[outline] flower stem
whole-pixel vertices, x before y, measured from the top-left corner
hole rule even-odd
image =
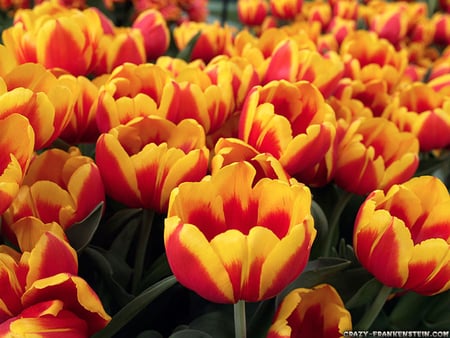
[[[371,326],[377,317],[386,302],[386,301],[392,290],[392,287],[387,286],[383,285],[378,294],[371,305],[365,313],[359,322],[356,326],[356,329],[361,330],[368,330]]]
[[[143,208],[142,213],[139,234],[135,256],[134,263],[134,269],[132,283],[132,293],[135,294],[138,290],[140,280],[141,280],[144,268],[145,258],[149,239],[152,227],[154,215],[154,210],[144,209]]]
[[[350,200],[353,195],[351,192],[345,191],[341,195],[335,206],[331,215],[328,232],[325,243],[324,248],[323,246],[322,256],[325,257],[329,256],[331,251],[332,246],[334,245],[336,241],[338,236],[339,224],[340,217],[345,207]]]
[[[241,300],[234,304],[234,312],[235,334],[235,338],[246,338],[246,322],[245,305],[245,301]]]

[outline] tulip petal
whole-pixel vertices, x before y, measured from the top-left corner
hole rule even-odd
[[[177,278],[181,284],[197,292],[201,296],[216,303],[234,303],[236,300],[233,293],[233,284],[220,258],[211,246],[203,234],[198,228],[191,224],[181,223],[177,216],[166,218],[165,223],[164,238],[167,255],[171,269],[176,272]]]

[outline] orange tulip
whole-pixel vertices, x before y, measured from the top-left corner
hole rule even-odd
[[[166,52],[169,46],[170,40],[170,35],[168,26],[162,14],[155,9],[149,9],[137,15],[139,16],[133,21],[132,27],[141,31],[144,41],[145,52],[147,60],[155,60]]]
[[[430,295],[444,292],[450,288],[450,252],[449,248],[450,230],[448,219],[450,204],[450,198],[448,190],[438,178],[430,176],[420,176],[398,185],[394,185],[386,192],[379,190],[373,191],[366,199],[360,208],[355,222],[353,240],[356,255],[363,266],[385,285],[414,291],[421,294]]]
[[[258,26],[262,24],[268,13],[269,9],[269,3],[265,0],[238,0],[237,5],[237,11],[240,22],[245,25],[250,26]]]
[[[393,122],[381,117],[371,117],[354,120],[347,128],[341,119],[338,129],[338,142],[336,168],[334,179],[337,185],[344,189],[353,193],[364,195],[376,189],[389,189],[393,184],[397,184],[405,181],[412,177],[418,166],[419,144],[417,138],[411,133],[400,131]]]
[[[415,82],[399,91],[398,97],[393,99],[391,104],[386,109],[385,116],[396,123],[401,130],[410,132],[418,137],[421,151],[445,148],[450,145],[450,100],[442,93],[436,91],[429,85],[419,82]]]
[[[56,9],[53,15],[39,14],[41,4],[31,10],[21,11],[13,26],[3,31],[2,36],[5,46],[14,52],[19,63],[38,62],[48,69],[59,69],[75,75],[88,75],[95,61],[95,53],[99,38],[103,31],[98,14],[92,9],[81,10]],[[57,9],[59,5],[53,4]]]
[[[268,333],[267,338],[315,337],[320,338],[339,338],[343,336],[345,331],[350,331],[352,327],[351,315],[345,307],[343,302],[336,290],[330,285],[326,284],[322,284],[310,289],[301,288],[292,290],[283,300],[279,306],[272,324]]]
[[[75,101],[75,96],[70,87],[47,70],[38,64],[29,63],[18,66],[3,77],[6,87],[0,86],[0,116],[9,116],[10,114],[19,113],[27,117],[35,133],[35,149],[37,150],[49,146],[60,134],[69,122],[74,112],[73,109]]]
[[[12,224],[24,217],[31,216],[37,217],[46,223],[57,222],[65,229],[82,220],[90,214],[98,204],[105,201],[104,187],[97,166],[90,157],[82,156],[78,148],[73,147],[67,152],[55,148],[47,150],[36,156],[31,162],[23,183],[16,198],[8,209],[3,215],[3,225],[6,232]]]
[[[21,254],[5,246],[0,246],[0,283],[2,290],[0,297],[0,333],[2,337],[30,336],[49,337],[70,335],[75,337],[89,337],[106,326],[111,318],[105,311],[98,297],[85,280],[77,276],[78,264],[76,252],[65,240],[51,232],[45,232],[36,240],[30,251],[25,251]],[[47,259],[50,257],[58,257],[58,259]]]
[[[162,213],[167,210],[170,191],[184,181],[198,181],[205,175],[208,167],[209,152],[205,145],[205,133],[201,126],[195,121],[190,119],[184,120],[177,125],[167,120],[154,116],[133,118],[128,124],[119,126],[112,129],[107,133],[100,135],[96,147],[96,161],[105,184],[107,194],[114,199],[130,207],[139,207],[152,209]]]
[[[280,81],[273,81],[264,86],[255,86],[249,94],[242,110],[239,129],[239,137],[260,152],[268,152],[278,159],[288,173],[302,182],[315,185],[323,185],[331,179],[334,164],[332,160],[333,152],[332,146],[335,134],[335,116],[333,110],[324,100],[317,87],[306,81],[301,81],[293,83],[282,80]]]
[[[287,20],[291,20],[301,13],[302,8],[303,4],[303,0],[270,0],[270,7],[272,15],[276,18]]]
[[[305,185],[293,181],[291,184],[281,180],[264,178],[255,183],[256,170],[247,162],[237,162],[219,169],[214,175],[199,182],[190,182],[182,183],[172,191],[167,217],[165,221],[164,239],[167,256],[171,269],[180,283],[210,301],[221,303],[235,303],[240,300],[257,301],[273,297],[298,276],[308,261],[310,249],[316,234],[310,212],[311,202],[311,193]]]
[[[34,132],[27,119],[21,115],[17,114],[13,114],[0,120],[0,147],[1,151],[0,158],[0,215],[9,207],[16,196],[23,181],[24,176],[33,155],[34,145]]]

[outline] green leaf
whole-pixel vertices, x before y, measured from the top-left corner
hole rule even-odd
[[[119,311],[117,314],[115,314],[109,324],[105,328],[94,335],[93,338],[110,338],[128,323],[138,314],[157,298],[158,296],[177,283],[176,277],[172,275],[164,279],[148,288],[136,297]]]
[[[417,328],[420,324],[422,320],[428,299],[427,297],[417,294],[413,292],[410,292],[405,294],[400,297],[398,302],[392,311],[390,315],[390,320],[392,327],[398,329],[413,329]]]
[[[189,62],[190,61],[192,52],[196,44],[202,33],[200,30],[196,35],[194,35],[183,50],[179,51],[179,52],[176,57],[176,58],[181,59],[187,62]]]
[[[107,258],[101,248],[87,247],[83,250],[83,255],[87,255],[91,264],[93,264],[95,269],[102,277],[107,286],[108,290],[108,294],[113,296],[115,301],[122,307],[129,303],[129,302],[133,300],[134,296],[128,293],[125,289],[121,284],[116,278],[113,267],[111,263]],[[114,266],[115,270],[118,266]]]
[[[157,258],[149,268],[147,273],[145,274],[141,284],[145,287],[147,287],[152,284],[171,274],[172,272],[170,267],[165,253]]]
[[[169,338],[212,338],[214,337],[202,331],[191,329],[183,329],[185,330],[178,331],[172,334]]]
[[[352,309],[369,304],[377,295],[383,286],[377,279],[373,278],[367,282],[347,301],[345,305],[347,309]]]
[[[317,258],[320,254],[325,246],[326,238],[328,234],[328,221],[327,217],[325,213],[321,207],[317,202],[313,200],[312,202],[311,211],[314,221],[314,225],[317,231],[317,235],[314,241],[311,251],[310,258]]]
[[[450,291],[445,292],[428,298],[427,306],[423,320],[426,327],[430,329],[436,329],[434,330],[444,329],[448,329],[450,326]]]
[[[66,234],[71,245],[77,252],[81,252],[91,241],[100,223],[103,213],[104,202],[100,202],[94,209],[85,219],[79,222],[74,224],[66,230]]]
[[[274,316],[276,309],[276,299],[272,298],[261,302],[260,303],[253,315],[250,319],[247,330],[249,337],[262,338],[266,337]]]
[[[189,324],[189,329],[198,330],[207,334],[215,338],[226,338],[234,336],[234,324],[233,317],[227,313],[222,311],[213,311],[205,314],[197,318]]]
[[[351,265],[350,261],[344,259],[332,257],[327,258],[319,258],[315,260],[310,261],[307,265],[302,274],[294,281],[283,290],[277,297],[277,307],[279,303],[288,293],[297,288],[310,288],[326,281],[332,275],[347,268]]]
[[[163,338],[163,336],[158,332],[153,330],[149,330],[147,331],[142,332],[135,338]]]

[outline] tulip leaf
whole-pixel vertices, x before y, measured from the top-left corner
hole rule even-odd
[[[183,329],[185,330],[178,331],[172,334],[169,338],[212,338],[214,337],[202,331],[191,329]]]
[[[284,289],[277,297],[277,305],[288,293],[297,288],[310,288],[315,286],[326,281],[330,276],[347,268],[351,265],[351,261],[345,259],[334,257],[327,258],[319,258],[308,262],[308,263],[301,275]]]
[[[77,252],[81,252],[91,241],[100,223],[103,213],[104,203],[100,202],[94,209],[85,219],[79,222],[74,224],[66,230],[66,234],[71,245]]]
[[[266,337],[275,313],[276,309],[276,305],[275,298],[273,298],[260,302],[248,323],[247,329],[249,337],[261,338]]]
[[[445,292],[431,297],[427,297],[428,301],[427,306],[427,310],[423,320],[426,327],[432,329],[444,329],[450,327],[450,290]]]
[[[314,221],[314,225],[317,231],[317,235],[314,241],[311,251],[310,257],[315,258],[319,256],[322,251],[324,246],[325,246],[326,238],[328,234],[328,221],[327,217],[325,213],[321,207],[317,202],[313,200],[311,207],[311,213],[313,217]]]
[[[118,303],[118,306],[122,307],[131,301],[134,297],[126,291],[122,285],[117,281],[115,276],[114,269],[118,270],[117,269],[117,265],[113,266],[107,258],[101,248],[95,248],[89,246],[83,251],[83,255],[87,255],[91,264],[95,263],[95,271],[98,271],[101,276],[106,284],[108,294],[114,296],[114,301]]]
[[[195,330],[199,330],[215,338],[226,338],[234,336],[234,323],[232,315],[229,314],[223,311],[215,311],[213,312],[209,312],[193,320],[189,325],[189,329]]]
[[[163,338],[163,335],[162,335],[158,332],[154,330],[148,330],[140,333],[136,338]]]
[[[144,309],[160,295],[171,287],[177,283],[176,277],[172,275],[151,286],[145,290],[126,305],[121,310],[115,314],[110,322],[105,328],[94,335],[93,338],[109,338],[118,332],[138,314]]]
[[[147,287],[152,284],[160,280],[165,277],[169,276],[172,272],[170,267],[168,263],[167,257],[164,252],[160,257],[157,258],[147,270],[149,271],[145,274],[141,283],[142,286]]]
[[[347,309],[353,309],[358,307],[363,306],[373,301],[373,300],[377,295],[383,286],[377,279],[373,278],[368,281],[348,300],[345,305]]]
[[[181,59],[187,62],[189,62],[191,58],[192,52],[196,44],[202,33],[200,30],[196,35],[193,36],[184,49],[179,52],[176,57],[176,58]]]
[[[427,297],[417,294],[413,292],[410,292],[405,294],[400,297],[398,302],[390,314],[390,320],[391,324],[394,328],[403,329],[412,329],[417,328],[423,317],[428,299]]]

